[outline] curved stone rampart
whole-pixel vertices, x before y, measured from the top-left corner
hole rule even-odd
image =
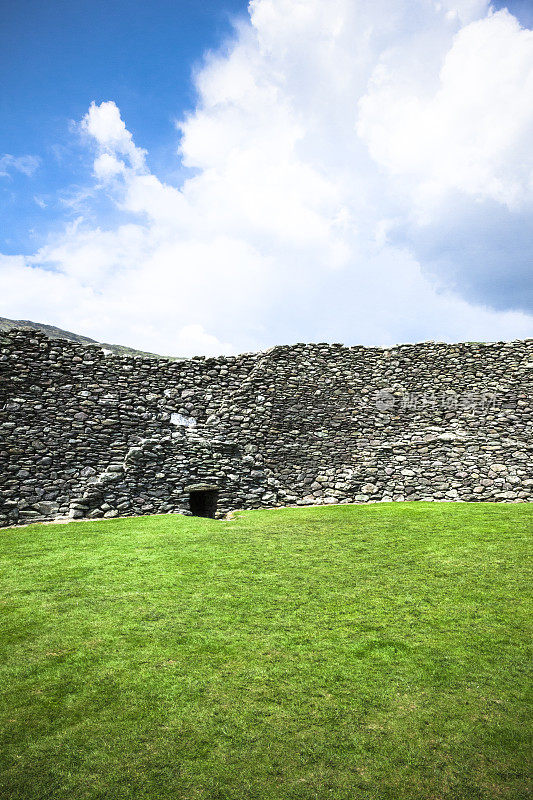
[[[115,516],[188,511],[187,484],[205,482],[219,486],[219,511],[280,505],[403,500],[530,501],[533,496],[531,387],[533,340],[486,344],[449,344],[429,342],[383,349],[324,344],[298,344],[235,357],[199,358],[176,361],[106,355],[99,347],[78,345],[66,340],[53,340],[33,331],[14,330],[2,335],[0,363],[2,374],[0,525],[46,519]]]

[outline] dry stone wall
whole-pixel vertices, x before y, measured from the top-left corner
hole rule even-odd
[[[107,355],[98,347],[51,339],[31,331],[15,330],[1,336],[0,526],[61,517],[92,518],[189,511],[188,485],[201,482],[219,486],[219,511],[281,505],[396,500],[531,501],[533,496],[531,387],[533,340],[488,344],[447,344],[430,342],[387,349],[303,343],[235,357],[198,358],[176,361]]]

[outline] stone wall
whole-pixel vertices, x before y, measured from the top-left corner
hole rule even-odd
[[[2,382],[0,525],[62,517],[91,518],[188,511],[188,484],[204,482],[220,486],[219,511],[280,505],[405,500],[529,501],[533,498],[531,386],[533,340],[490,344],[421,343],[385,349],[311,343],[277,347],[263,353],[174,361],[106,355],[99,347],[78,345],[65,340],[52,340],[34,332],[17,330],[2,335],[0,363]]]

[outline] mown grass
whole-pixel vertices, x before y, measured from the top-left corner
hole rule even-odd
[[[528,582],[527,559],[533,520],[527,505],[399,503],[243,513],[230,522],[171,516],[57,525],[39,525],[0,531],[2,622],[0,797],[12,800],[76,799],[209,800],[281,799],[408,800],[528,797]]]

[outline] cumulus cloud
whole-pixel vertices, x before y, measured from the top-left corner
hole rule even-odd
[[[462,28],[455,36],[439,70],[437,91],[427,92],[427,77],[418,69],[406,68],[400,54],[392,54],[382,59],[373,71],[368,92],[359,101],[358,133],[367,144],[372,157],[393,174],[406,178],[419,201],[425,203],[454,189],[479,199],[492,199],[515,209],[533,199],[533,58],[533,31],[521,28],[517,20],[506,10],[491,14]]]
[[[5,154],[0,157],[0,177],[6,177],[10,175],[13,170],[20,172],[30,177],[33,175],[40,165],[40,160],[37,156],[27,155],[16,157],[10,154]]]
[[[463,24],[467,24],[472,21],[479,18],[485,14],[489,7],[489,0],[442,0],[442,2],[435,2],[436,10],[445,9],[447,18],[453,20],[457,20]]]
[[[112,164],[121,169],[117,156],[122,156],[126,158],[132,168],[139,170],[145,169],[145,151],[134,144],[132,136],[121,117],[119,109],[113,101],[107,101],[97,105],[93,102],[81,123],[81,127],[97,144],[100,155],[95,159],[95,170],[104,165],[103,171],[106,175],[113,174]]]
[[[94,185],[87,194],[90,213],[71,223],[30,257],[6,257],[0,264],[0,281],[7,289],[0,302],[2,314],[50,321],[94,336],[169,354],[225,353],[302,340],[390,345],[415,340],[507,339],[532,335],[532,318],[505,293],[505,282],[513,284],[513,265],[506,254],[505,240],[518,230],[507,222],[510,215],[529,214],[532,202],[531,117],[532,35],[507,12],[493,13],[483,0],[329,0],[251,0],[248,19],[237,25],[234,42],[220,54],[210,55],[196,75],[197,108],[179,124],[179,160],[192,173],[179,187],[164,182],[148,168],[147,152],[135,143],[114,102],[92,104],[80,127],[94,153]],[[460,222],[453,209],[470,219],[478,215],[495,231],[501,223],[500,262],[490,267],[499,274],[498,301],[474,286],[487,278],[471,258],[483,264],[487,224],[474,224],[472,247],[455,249],[453,270],[441,257]],[[113,215],[99,213],[98,197],[111,204]]]

